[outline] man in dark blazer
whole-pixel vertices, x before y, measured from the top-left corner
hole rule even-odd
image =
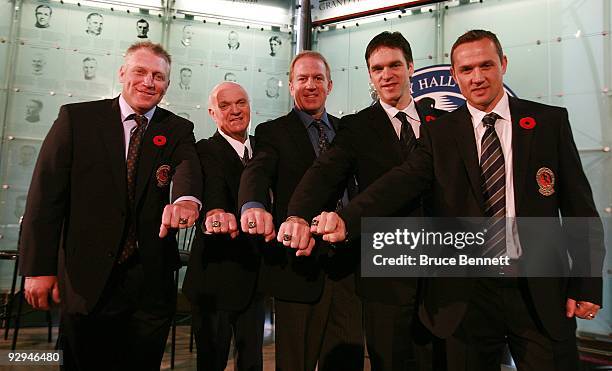
[[[360,304],[354,290],[355,255],[349,250],[339,248],[335,250],[320,245],[318,253],[308,257],[296,256],[295,251],[273,241],[262,248],[263,267],[260,276],[261,287],[275,298],[275,323],[276,369],[286,371],[300,370],[313,371],[318,364],[319,370],[362,369],[363,360]],[[337,119],[325,112],[326,98],[332,87],[329,65],[321,54],[309,51],[297,54],[290,66],[289,87],[296,107],[287,115],[256,127],[256,154],[243,172],[239,194],[239,203],[242,208],[241,227],[244,232],[262,235],[270,242],[275,236],[275,226],[279,226],[287,216],[287,205],[296,185],[318,155],[326,150],[335,135]],[[327,197],[320,210],[335,210],[345,191],[346,183]],[[290,234],[277,236],[280,240],[292,238]],[[314,245],[314,239],[306,242]]]
[[[49,309],[48,294],[57,302],[61,296],[64,367],[69,370],[159,369],[172,316],[175,311],[176,293],[173,273],[180,265],[174,228],[192,227],[198,216],[201,179],[194,143],[193,124],[157,106],[167,89],[170,75],[170,57],[160,45],[146,42],[132,45],[126,52],[125,62],[118,72],[123,86],[121,95],[115,99],[64,105],[43,143],[33,176],[24,217],[21,247],[21,273],[26,276],[25,297],[35,309]],[[171,182],[173,203],[169,204]]]
[[[183,291],[193,305],[193,326],[197,347],[198,370],[222,371],[226,368],[232,335],[236,349],[236,369],[243,371],[263,370],[262,352],[264,317],[263,296],[256,291],[260,259],[254,239],[247,234],[239,234],[236,215],[239,215],[238,196],[241,175],[253,152],[253,137],[249,137],[247,132],[250,121],[250,107],[248,94],[238,83],[224,82],[214,87],[209,96],[208,112],[219,129],[212,137],[198,141],[197,148],[204,177],[203,216],[198,227],[183,287]]]
[[[380,99],[375,104],[353,115],[344,116],[340,123],[340,129],[331,149],[318,159],[306,173],[297,187],[289,204],[288,214],[302,218],[284,224],[279,233],[284,233],[284,229],[293,230],[293,224],[300,222],[304,224],[318,214],[325,200],[342,184],[346,184],[347,179],[356,178],[360,192],[393,167],[400,165],[416,145],[420,126],[429,124],[444,112],[415,102],[411,95],[410,82],[414,67],[410,43],[398,32],[383,32],[372,39],[366,49],[365,55],[371,81]],[[367,348],[373,370],[425,370],[431,368],[432,353],[420,345],[431,342],[429,338],[413,339],[413,327],[420,325],[415,309],[417,278],[363,278],[357,280],[357,288],[363,304]],[[422,216],[421,199],[416,199],[396,212],[394,216]],[[410,130],[412,136],[408,141],[403,141],[402,133]],[[405,114],[405,125],[398,115]],[[309,235],[308,227],[303,229]]]
[[[430,215],[441,217],[515,217],[543,217],[549,220],[548,229],[541,228],[530,221],[511,223],[502,236],[501,255],[509,257],[512,264],[499,273],[521,270],[525,261],[543,268],[553,266],[569,269],[568,254],[572,260],[571,270],[564,277],[534,278],[533,272],[529,277],[462,279],[427,279],[419,314],[424,323],[436,335],[447,339],[448,366],[450,370],[499,370],[503,347],[507,344],[519,370],[579,370],[575,335],[576,325],[575,317],[589,319],[595,318],[601,303],[602,280],[595,277],[600,270],[603,245],[601,225],[588,182],[582,168],[565,109],[509,97],[503,87],[503,75],[506,71],[507,61],[497,37],[489,31],[472,30],[458,38],[451,51],[452,73],[468,103],[423,129],[419,147],[411,158],[382,177],[341,211],[341,219],[334,213],[320,215],[314,233],[325,232],[324,240],[336,241],[344,238],[346,230],[357,233],[360,217],[392,215],[405,203],[427,190],[431,191]],[[572,217],[589,218],[588,234],[575,234]],[[578,268],[590,266],[593,277]],[[491,184],[490,170],[500,175]],[[527,239],[535,233],[540,233],[537,241]],[[563,228],[559,222],[559,214],[563,219]]]

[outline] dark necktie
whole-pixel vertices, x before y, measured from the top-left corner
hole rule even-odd
[[[412,127],[408,119],[408,115],[404,112],[400,111],[394,116],[399,119],[402,123],[401,127],[400,136],[400,144],[402,145],[402,149],[409,153],[416,145],[416,137]]]
[[[137,245],[137,239],[135,222],[134,210],[136,178],[136,173],[142,141],[148,122],[147,118],[143,115],[132,114],[127,117],[126,120],[132,119],[136,122],[136,126],[133,130],[130,136],[130,141],[126,160],[127,178],[127,185],[129,204],[132,211],[130,214],[128,232],[125,243],[118,260],[119,265],[124,262],[135,252]]]
[[[501,117],[492,111],[484,117],[482,121],[486,129],[481,141],[481,157],[480,161],[482,184],[482,190],[485,202],[485,216],[491,218],[487,225],[487,240],[485,244],[485,248],[484,255],[488,257],[497,257],[505,254],[506,250],[505,239],[506,235],[505,220],[506,209],[505,190],[505,166],[501,143],[495,129],[495,122]]]
[[[330,143],[325,132],[325,126],[321,120],[315,120],[313,123],[317,129],[319,134],[318,141],[319,156],[325,152],[329,147]],[[342,210],[343,205],[343,200],[346,189],[342,197],[337,200],[336,211]]]
[[[329,141],[325,132],[325,127],[322,121],[320,120],[316,120],[313,122],[318,131],[319,136],[318,138],[318,142],[319,156],[329,148]]]
[[[249,157],[249,152],[247,147],[245,144],[243,155],[241,158],[242,165],[246,167],[247,164],[250,158]]]

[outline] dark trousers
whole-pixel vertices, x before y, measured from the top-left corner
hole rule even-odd
[[[197,350],[197,370],[202,371],[223,371],[226,367],[230,351],[231,338],[233,334],[236,351],[235,364],[235,370],[242,371],[261,371],[263,367],[262,349],[263,343],[263,333],[265,309],[263,297],[258,295],[251,301],[248,307],[241,311],[225,311],[196,305],[192,305],[193,321],[193,329],[196,340]]]
[[[434,338],[420,322],[414,308],[414,303],[407,305],[394,305],[368,301],[364,301],[363,305],[365,325],[366,343],[372,371],[414,371],[444,370],[444,350],[442,346],[433,347],[442,341]],[[434,356],[433,348],[441,350]]]
[[[361,302],[355,293],[354,276],[350,275],[337,281],[326,278],[323,294],[318,302],[310,304],[290,302],[275,299],[275,327],[276,371],[313,371],[318,363],[318,371],[354,371],[363,369],[363,338]]]
[[[137,263],[115,268],[98,303],[89,314],[70,313],[63,309],[61,319],[61,337],[60,346],[64,353],[64,365],[62,369],[67,371],[80,370],[90,371],[101,370],[159,370],[176,304],[176,294],[172,272],[167,272],[163,287],[155,288],[152,294],[151,288],[146,285],[141,264]]]
[[[561,341],[554,340],[546,334],[538,320],[524,279],[502,279],[492,278],[477,280],[466,314],[457,330],[447,341],[448,370],[457,371],[499,371],[504,349],[507,344],[519,371],[575,371],[579,369],[575,335]]]

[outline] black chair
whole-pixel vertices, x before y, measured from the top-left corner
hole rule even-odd
[[[181,267],[175,271],[175,282],[177,291],[178,293],[179,281],[179,271],[182,267],[186,267],[189,261],[191,245],[193,241],[195,233],[195,226],[191,227],[192,228],[179,229],[176,236],[178,243],[181,263]],[[171,369],[174,369],[175,363],[176,335],[177,318],[176,314],[173,318],[171,330]],[[190,325],[190,330],[189,351],[193,353],[193,330]]]
[[[24,297],[23,293],[25,281],[25,277],[21,276],[19,291],[16,292],[16,286],[18,274],[19,260],[19,250],[21,239],[21,224],[23,217],[21,217],[19,223],[19,230],[16,250],[0,250],[0,260],[10,260],[14,261],[14,265],[12,279],[11,290],[8,296],[8,301],[5,305],[2,317],[5,329],[4,334],[4,339],[8,341],[8,335],[10,327],[11,318],[13,317],[13,307],[15,303],[16,295],[18,296],[18,305],[17,312],[14,317],[15,317],[14,329],[11,350],[15,351],[20,325],[20,319],[22,314]],[[45,312],[48,328],[48,334],[47,341],[52,342],[52,318],[50,310]]]

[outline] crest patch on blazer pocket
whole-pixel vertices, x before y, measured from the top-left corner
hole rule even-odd
[[[168,164],[161,164],[156,171],[156,176],[157,186],[161,188],[161,187],[165,187],[169,185],[171,179],[173,174],[173,168]]]
[[[555,183],[555,177],[554,172],[550,169],[546,167],[541,167],[536,174],[536,180],[539,187],[539,193],[545,196],[549,196],[555,193],[554,187]]]

